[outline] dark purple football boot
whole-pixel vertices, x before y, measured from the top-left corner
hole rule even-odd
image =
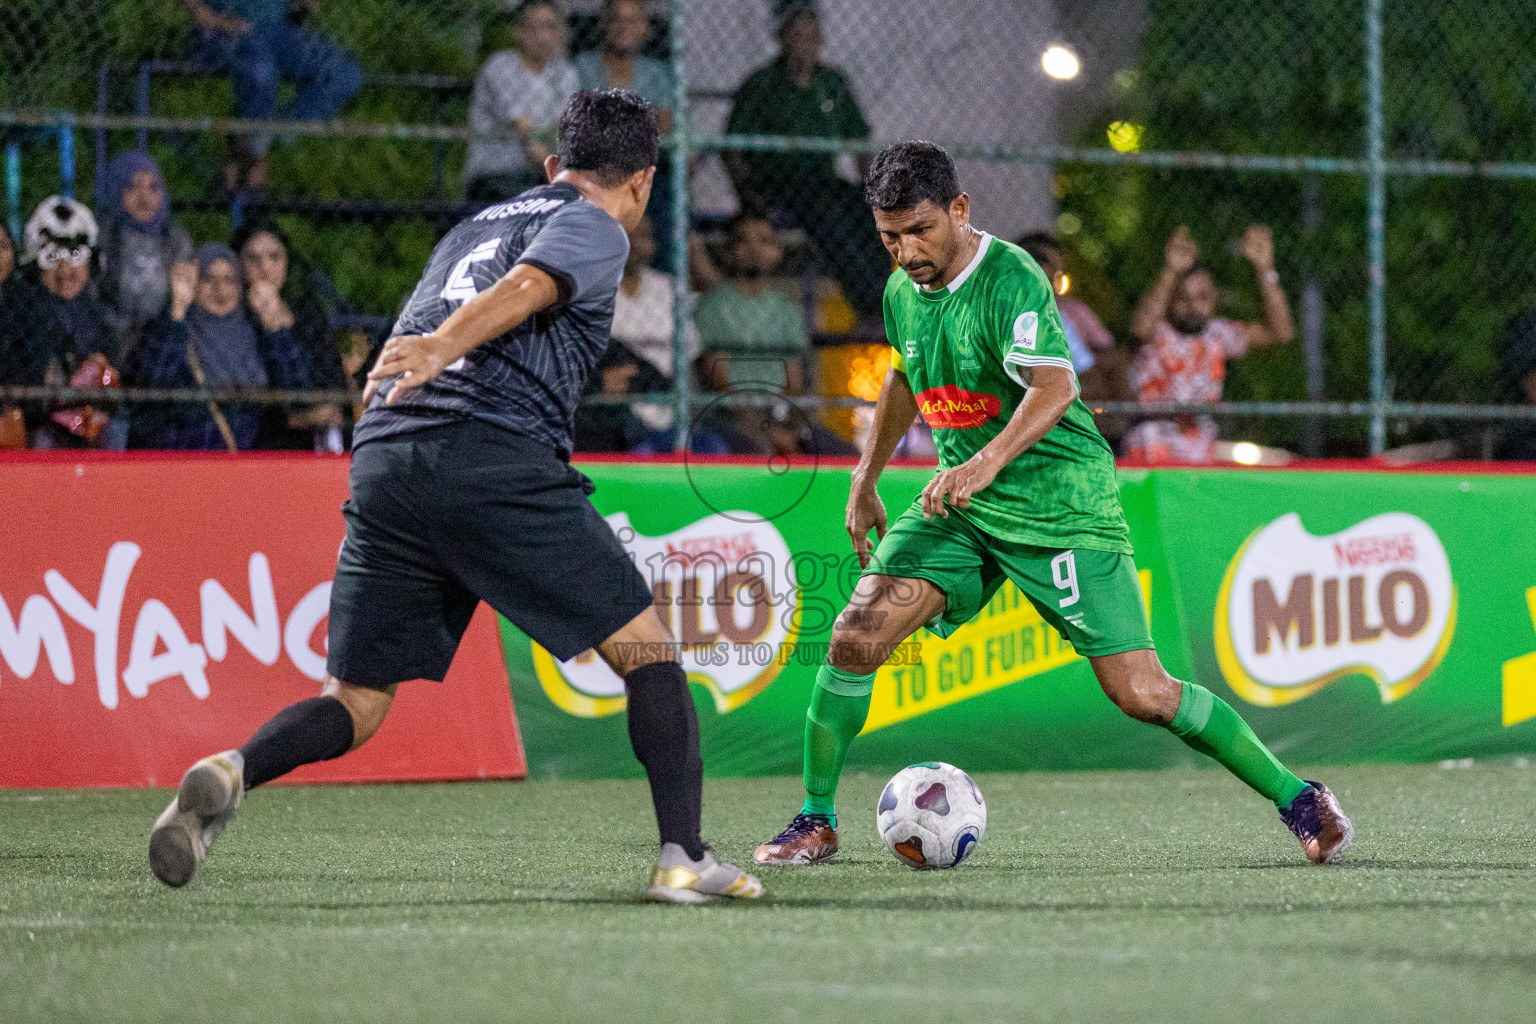
[[[1307,781],[1307,788],[1298,795],[1288,807],[1279,811],[1283,821],[1300,842],[1308,859],[1314,864],[1333,864],[1349,846],[1353,837],[1353,825],[1342,811],[1336,797],[1327,787],[1317,782]]]
[[[823,814],[796,814],[790,824],[772,839],[758,847],[753,855],[756,864],[812,864],[825,862],[834,858],[838,851],[838,835],[829,818]]]

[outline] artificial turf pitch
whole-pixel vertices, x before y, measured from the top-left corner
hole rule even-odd
[[[840,864],[763,870],[767,896],[758,903],[666,908],[639,901],[654,850],[648,798],[642,782],[554,782],[264,789],[253,794],[196,881],[180,892],[161,887],[147,872],[146,834],[169,791],[0,791],[0,1020],[7,1021],[634,1021],[1528,1021],[1536,1018],[1536,771],[1518,761],[1462,767],[1352,767],[1322,771],[1356,821],[1357,843],[1341,866],[1311,868],[1272,810],[1219,771],[980,776],[990,815],[988,835],[971,861],[954,871],[917,873],[898,865],[873,834],[873,807],[882,779],[847,778]],[[706,790],[706,832],[722,856],[742,864],[798,803],[796,779],[712,780]]]

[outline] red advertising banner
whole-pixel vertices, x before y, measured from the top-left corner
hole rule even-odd
[[[339,507],[347,493],[347,460],[308,456],[12,456],[0,462],[0,787],[173,786],[187,766],[203,755],[236,746],[279,708],[317,693],[325,674],[325,629],[331,578],[345,530]],[[295,783],[428,780],[522,777],[527,770],[493,614],[480,606],[446,681],[403,684],[383,728],[365,747],[340,759],[306,767],[287,778]]]

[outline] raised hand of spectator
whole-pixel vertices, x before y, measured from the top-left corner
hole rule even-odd
[[[1179,274],[1187,273],[1194,264],[1198,256],[1198,246],[1190,234],[1187,226],[1181,225],[1168,240],[1165,249],[1165,263],[1167,268]]]
[[[1274,262],[1273,240],[1271,230],[1268,226],[1255,224],[1249,227],[1244,233],[1241,244],[1242,255],[1252,263],[1257,271],[1262,272],[1272,269]]]
[[[198,269],[196,264],[180,262],[174,265],[171,271],[171,318],[175,321],[182,321],[193,302],[198,282]]]
[[[638,372],[639,368],[634,362],[626,362],[602,370],[602,392],[607,395],[623,395],[629,393],[631,382]]]
[[[242,36],[249,32],[252,27],[250,22],[235,16],[215,11],[199,0],[192,0],[187,6],[197,26],[206,31],[223,33],[235,36]]]
[[[264,330],[271,332],[292,327],[295,321],[293,313],[281,296],[277,285],[268,278],[252,278],[247,291],[247,300],[251,308],[257,315]]]

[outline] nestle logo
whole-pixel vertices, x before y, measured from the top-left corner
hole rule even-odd
[[[1416,554],[1412,535],[1408,532],[1399,535],[1358,537],[1333,544],[1336,565],[1341,568],[1373,566],[1416,561]]]
[[[758,552],[759,548],[758,542],[751,532],[743,532],[738,534],[705,536],[676,542],[668,541],[666,545],[667,554],[684,559],[685,565],[702,556],[714,560],[723,559],[734,562]]]

